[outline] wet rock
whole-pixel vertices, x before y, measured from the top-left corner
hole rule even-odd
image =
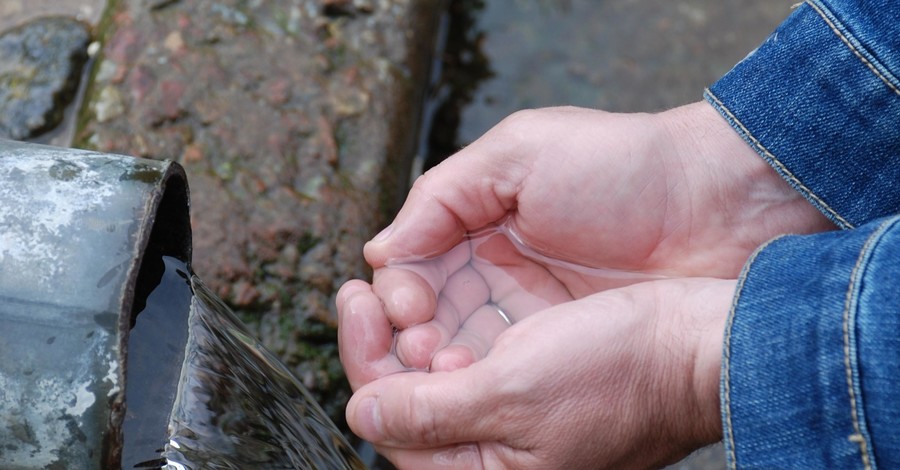
[[[362,258],[362,244],[384,225],[405,195],[416,138],[419,104],[422,100],[441,0],[413,1],[402,0],[337,2],[356,12],[352,15],[326,16],[322,0],[203,0],[167,2],[164,8],[151,9],[149,0],[120,0],[102,37],[109,38],[100,51],[93,83],[89,85],[76,144],[104,151],[179,161],[185,166],[191,186],[195,271],[257,331],[264,344],[305,380],[336,422],[343,422],[343,405],[348,393],[336,352],[334,297],[340,285],[350,277],[365,278],[371,275]]]
[[[94,26],[98,24],[101,15],[107,4],[107,0],[1,0],[0,5],[0,32],[6,31],[10,29],[41,17],[54,16],[63,16],[77,19],[89,25]]]
[[[87,58],[87,49],[90,37],[87,26],[74,19],[63,17],[47,17],[37,19],[7,32],[0,37],[0,136],[18,140],[30,138],[53,128],[62,120],[64,108],[71,100],[76,90],[82,67]]]
[[[100,93],[98,100],[95,107],[96,111],[96,116],[97,122],[101,123],[106,122],[121,115],[124,111],[124,109],[121,98],[117,89],[112,87],[105,87]]]

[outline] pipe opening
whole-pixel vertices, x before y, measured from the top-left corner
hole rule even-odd
[[[149,239],[141,256],[140,269],[134,285],[134,294],[130,317],[129,328],[133,328],[138,315],[144,308],[149,294],[159,283],[164,270],[163,256],[170,256],[188,264],[191,260],[191,233],[187,185],[183,173],[178,172],[169,177],[164,183],[164,191],[154,214],[148,216],[153,218]]]
[[[155,211],[150,214],[152,227],[140,260],[140,268],[133,286],[134,295],[128,323],[125,357],[125,404],[120,435],[121,454],[115,459],[121,468],[159,468],[166,465],[160,454],[168,436],[168,422],[174,402],[188,338],[188,321],[192,295],[187,264],[191,255],[191,236],[187,185],[182,171],[177,167],[167,173]]]

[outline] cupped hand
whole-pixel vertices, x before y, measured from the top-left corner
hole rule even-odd
[[[380,299],[388,322],[395,328],[394,351],[401,362],[410,369],[444,371],[466,366],[486,355],[496,337],[509,326],[551,306],[577,299],[595,292],[654,278],[647,274],[590,268],[548,258],[530,250],[519,241],[506,224],[488,226],[467,234],[462,242],[442,255],[414,262],[396,263],[376,270],[373,291]]]
[[[604,464],[665,461],[686,447],[671,428],[691,421],[674,415],[668,406],[691,402],[683,376],[670,373],[695,358],[682,341],[655,343],[673,331],[696,336],[704,328],[697,312],[713,302],[682,308],[688,301],[672,292],[698,281],[656,281],[608,290],[646,277],[612,281],[585,277],[575,266],[654,276],[696,276],[735,277],[750,252],[763,241],[783,232],[806,233],[833,227],[763,162],[707,103],[697,103],[658,114],[621,115],[574,108],[558,108],[515,113],[487,134],[417,180],[394,223],[364,247],[366,259],[377,270],[372,286],[360,280],[346,283],[338,294],[340,354],[355,394],[347,413],[352,427],[397,462],[416,469],[448,462],[510,466]],[[479,265],[469,232],[498,225],[530,253],[505,249],[481,251],[488,262]],[[374,425],[363,410],[371,398],[382,413]],[[718,298],[730,298],[733,283],[706,281],[718,285]],[[433,372],[394,373],[429,366]],[[721,346],[721,325],[717,325],[716,357]],[[659,455],[637,450],[650,448],[666,450]],[[502,276],[491,275],[491,266],[501,266]]]
[[[749,253],[768,238],[787,231],[804,232],[827,229],[831,224],[775,173],[708,104],[701,102],[658,114],[614,114],[578,108],[554,108],[517,113],[418,180],[393,224],[365,247],[366,258],[376,270],[372,289],[381,299],[389,322],[397,328],[396,351],[403,365],[415,369],[450,370],[476,361],[505,326],[544,308],[610,288],[664,276],[696,276],[735,277]],[[471,235],[493,229],[494,236]]]
[[[390,326],[376,296],[365,282],[349,283],[340,293],[341,357],[357,390],[347,407],[348,422],[356,434],[376,444],[379,451],[401,468],[645,468],[673,462],[696,448],[722,437],[717,403],[722,338],[735,282],[712,279],[683,279],[646,282],[595,294],[538,312],[502,331],[484,358],[464,368],[446,372],[397,372],[405,369],[391,352]],[[380,378],[370,379],[368,371],[376,369]]]
[[[393,224],[365,246],[365,257],[375,269],[395,261],[417,260],[438,255],[457,245],[467,232],[504,220],[525,245],[548,257],[586,266],[678,276],[735,277],[751,251],[773,236],[786,232],[803,233],[827,229],[833,226],[770,168],[707,102],[699,102],[657,114],[616,114],[570,107],[522,111],[511,115],[476,141],[417,179]]]

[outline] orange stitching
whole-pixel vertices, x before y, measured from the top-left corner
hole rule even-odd
[[[752,134],[743,124],[724,104],[718,97],[713,94],[709,88],[705,89],[706,94],[714,100],[718,108],[728,116],[751,141],[752,145],[762,151],[769,161],[778,168],[778,170],[810,197],[821,207],[830,214],[847,228],[854,228],[854,225],[845,219],[814,193],[806,186],[773,154],[756,138]]]
[[[900,90],[865,57],[857,49],[845,36],[842,31],[838,29],[836,25],[826,16],[824,11],[820,7],[809,0],[805,2],[812,7],[846,46],[850,49],[853,54],[860,60],[882,81],[896,94],[900,96]]]

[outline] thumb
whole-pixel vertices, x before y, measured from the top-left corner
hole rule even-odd
[[[511,153],[500,148],[507,146],[496,139],[482,138],[419,177],[414,183],[404,204],[393,223],[365,246],[364,253],[367,262],[374,268],[384,266],[388,261],[418,259],[442,254],[460,242],[466,232],[500,220],[515,207],[518,189],[527,171],[523,163],[507,156]]]
[[[347,419],[352,431],[362,438],[380,446],[409,449],[422,449],[440,447],[460,443],[496,440],[490,410],[496,411],[494,394],[483,384],[491,382],[473,372],[474,366],[449,372],[409,372],[396,374],[379,379],[363,387],[354,394],[347,406]]]

